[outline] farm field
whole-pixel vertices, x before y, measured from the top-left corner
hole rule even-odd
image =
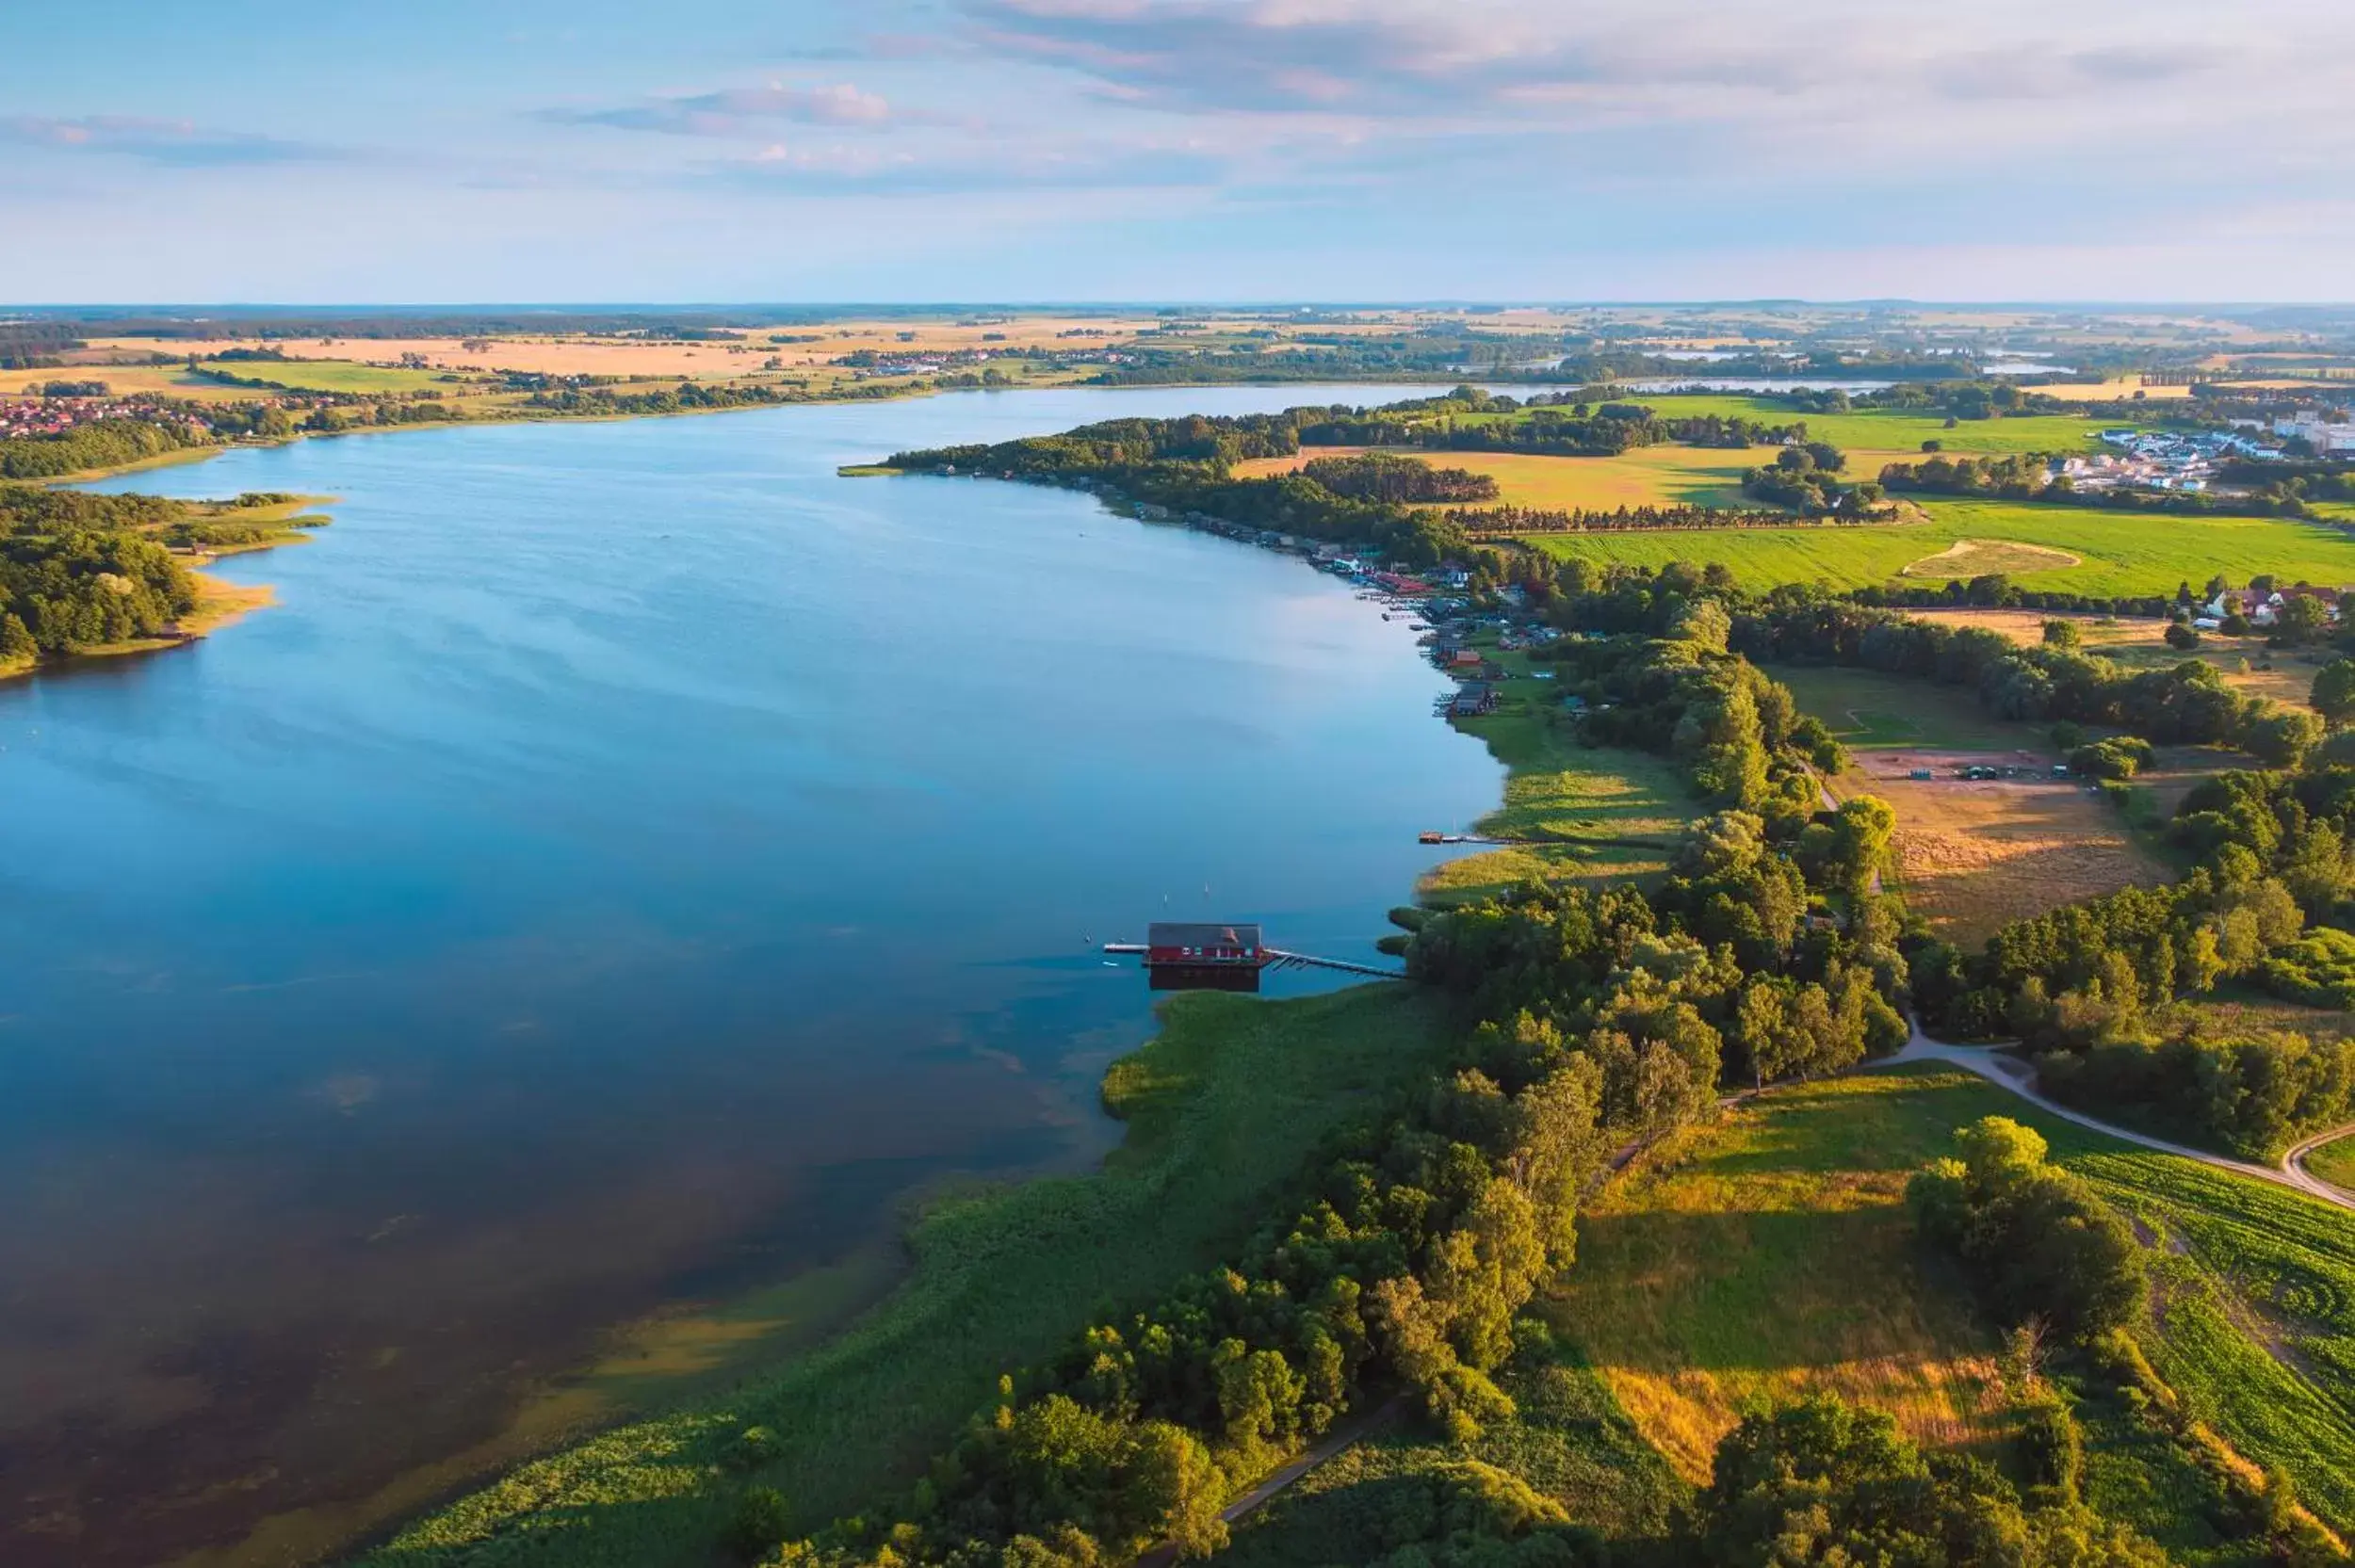
[[[2036,727],[1989,719],[1966,691],[1868,671],[1785,666],[1768,671],[1791,687],[1802,710],[1818,717],[1853,753],[1852,766],[1827,784],[1837,797],[1867,792],[1885,800],[1896,813],[1894,883],[1908,904],[1948,940],[1975,945],[2008,921],[2131,885],[2154,885],[2169,879],[2170,869],[2135,836],[2120,812],[2103,796],[2075,782],[2035,778],[1967,782],[1954,777],[1957,768],[1974,762],[2019,764],[2043,773],[2056,758],[2047,736]],[[1928,781],[1909,777],[1919,768],[1934,773]]]
[[[201,353],[235,347],[272,347],[293,358],[398,362],[405,353],[423,353],[435,370],[478,369],[572,374],[731,376],[751,373],[768,357],[780,357],[788,367],[812,364],[863,348],[890,353],[924,354],[989,348],[1105,346],[1131,339],[1153,323],[1149,318],[1113,319],[1025,315],[1007,322],[897,321],[866,319],[773,328],[744,328],[741,340],[689,342],[566,334],[494,336],[486,340],[437,337],[250,341],[226,338],[196,345]],[[91,339],[91,352],[146,353],[158,350],[157,341],[147,339]],[[1104,338],[1065,339],[1059,336],[1065,331],[1102,331]],[[161,348],[168,353],[185,347],[175,342]],[[488,342],[488,348],[467,348],[469,342]]]
[[[1529,543],[1551,555],[1654,568],[1672,560],[1724,563],[1746,586],[1760,590],[1782,582],[1826,582],[1837,589],[1879,585],[1963,541],[2017,542],[2073,555],[2079,563],[2010,573],[2022,586],[2108,595],[2170,594],[2183,580],[2201,584],[2217,572],[2238,582],[2262,573],[2325,585],[2355,584],[2355,534],[2331,525],[2282,519],[2140,515],[2099,509],[1917,497],[1927,521],[1886,525],[1531,536]]]
[[[102,364],[71,368],[0,372],[0,395],[15,395],[57,379],[103,380],[115,395],[144,393],[200,401],[250,401],[268,394],[266,389],[227,384],[189,372],[183,364],[156,365]],[[352,361],[291,359],[287,361],[234,362],[207,366],[230,375],[272,381],[309,391],[363,392],[438,390],[456,397],[469,389],[438,378],[440,373],[366,364]]]
[[[2164,639],[2166,622],[2152,620],[2047,614],[2025,610],[1969,609],[1930,609],[1910,612],[1923,619],[1955,626],[1972,626],[1995,631],[2025,645],[2041,643],[2045,621],[2063,618],[2078,625],[2083,650],[2134,669],[2168,668],[2189,657],[2212,665],[2233,690],[2296,706],[2306,705],[2315,671],[2338,655],[2331,649],[2269,649],[2261,637],[2239,639],[2204,632],[2200,648],[2188,651],[2173,649]]]
[[[1726,394],[1647,394],[1626,399],[1654,407],[1663,417],[1739,416],[1770,424],[1806,423],[1811,440],[1826,441],[1848,452],[1893,453],[1903,458],[1919,458],[1923,441],[1939,440],[1948,454],[2006,454],[2038,452],[2077,452],[2098,448],[2098,424],[2079,416],[2053,414],[1959,422],[1950,429],[1944,413],[1866,409],[1846,413],[1814,413],[1799,411],[1777,398]],[[1852,456],[1851,467],[1860,477],[1873,477],[1878,470],[1860,468]]]
[[[1670,505],[1767,509],[1743,493],[1740,481],[1746,469],[1771,464],[1777,449],[1764,446],[1737,451],[1665,445],[1637,448],[1616,457],[1572,457],[1401,449],[1437,468],[1460,468],[1496,478],[1501,493],[1497,504],[1548,510],[1615,509],[1622,506]],[[1315,459],[1361,450],[1317,447],[1288,458],[1254,460],[1235,465],[1237,476],[1247,477],[1291,472]],[[1915,455],[1902,452],[1850,453],[1850,471],[1866,477],[1877,473],[1885,462]]]
[[[698,1483],[744,1427],[762,1423],[777,1434],[777,1458],[755,1477],[788,1486],[799,1528],[814,1528],[910,1482],[987,1398],[1000,1373],[1039,1359],[1079,1329],[1102,1301],[1141,1299],[1237,1247],[1326,1131],[1442,1059],[1451,1038],[1437,999],[1402,987],[1369,986],[1321,996],[1273,1002],[1205,993],[1176,998],[1156,1039],[1107,1073],[1104,1102],[1129,1123],[1128,1139],[1098,1175],[1043,1179],[937,1203],[913,1231],[914,1271],[901,1288],[842,1335],[718,1399],[615,1430],[528,1465],[423,1519],[360,1560],[375,1568],[495,1561],[507,1568],[703,1568],[728,1502]]]

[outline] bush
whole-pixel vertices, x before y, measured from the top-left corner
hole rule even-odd
[[[2170,623],[2164,633],[2164,639],[2169,647],[2182,651],[2196,650],[2201,644],[2201,639],[2198,630],[2186,622],[2177,622]]]
[[[2107,780],[2128,780],[2152,761],[2153,750],[2150,742],[2136,736],[2120,736],[2077,747],[2069,753],[2067,760],[2072,772],[2086,778]]]
[[[732,1553],[748,1561],[763,1557],[789,1539],[791,1523],[789,1510],[782,1494],[771,1487],[752,1487],[739,1495],[724,1531],[723,1545]]]

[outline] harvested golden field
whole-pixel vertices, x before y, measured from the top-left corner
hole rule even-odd
[[[1634,449],[1616,457],[1580,457],[1417,450],[1403,452],[1439,468],[1457,468],[1492,477],[1499,482],[1501,504],[1543,510],[1608,509],[1652,505],[1687,505],[1729,509],[1767,509],[1742,494],[1741,480],[1746,469],[1772,462],[1775,448],[1760,447],[1740,451],[1665,445]],[[1257,477],[1291,472],[1317,458],[1348,455],[1363,448],[1319,448],[1286,458],[1259,460],[1236,465],[1239,476]],[[1863,477],[1876,477],[1888,462],[1918,458],[1918,453],[1873,450],[1849,452],[1849,472]]]
[[[2095,383],[2061,383],[2038,386],[2032,391],[2068,402],[2101,402],[2134,398],[2136,393],[2143,393],[2146,402],[2187,398],[2190,394],[2189,385],[2143,387],[2130,378]]]
[[[1576,1343],[1644,1436],[1692,1481],[1706,1482],[1715,1444],[1755,1404],[1827,1391],[1891,1411],[1916,1440],[1941,1447],[1969,1443],[1996,1428],[2002,1404],[1990,1342],[1962,1293],[1927,1278],[1902,1195],[1910,1173],[1944,1149],[1948,1129],[1918,1103],[1938,1097],[1939,1080],[1876,1073],[1779,1089],[1645,1154],[1580,1216],[1578,1265],[1540,1310],[1560,1335]]]
[[[1836,794],[1872,793],[1890,802],[1898,819],[1892,845],[1898,863],[1896,881],[1909,907],[1925,916],[1941,936],[1968,946],[1983,940],[2005,923],[2133,885],[2157,885],[2173,874],[2134,838],[2117,809],[2100,793],[2077,782],[2030,778],[1973,782],[1955,777],[1957,768],[1971,764],[2008,763],[2038,770],[2050,768],[2050,755],[1891,751],[1857,753],[1857,764],[1832,784]],[[1925,782],[1909,775],[1925,768],[1935,776]]]
[[[913,354],[1032,347],[1097,348],[1131,339],[1153,320],[1038,316],[1000,322],[901,322],[868,320],[744,330],[741,342],[647,342],[572,334],[492,336],[486,348],[469,349],[465,343],[486,340],[450,337],[275,340],[267,345],[292,358],[346,360],[396,365],[405,354],[420,354],[433,369],[514,370],[555,375],[734,376],[755,372],[771,356],[789,367],[811,366],[856,350]],[[90,352],[150,353],[158,349],[151,340],[92,340]],[[236,347],[263,348],[262,342],[225,339],[184,346],[204,355]],[[1063,338],[1064,331],[1102,332],[1100,337]],[[779,338],[805,338],[811,342],[777,342]]]
[[[24,394],[50,380],[103,380],[114,395],[151,394],[202,402],[251,402],[258,396],[254,390],[211,382],[188,374],[182,363],[164,365],[78,364],[64,368],[0,371],[0,396]],[[252,368],[231,365],[222,367],[252,374]]]

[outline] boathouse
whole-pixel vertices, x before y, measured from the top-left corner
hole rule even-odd
[[[1268,961],[1258,923],[1235,924],[1156,922],[1149,926],[1145,958],[1153,990],[1210,989],[1256,993],[1259,988],[1259,975]]]

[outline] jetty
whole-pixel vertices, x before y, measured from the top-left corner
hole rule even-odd
[[[1100,946],[1104,954],[1142,956],[1153,990],[1213,990],[1257,993],[1262,973],[1272,970],[1314,968],[1386,979],[1404,979],[1404,970],[1267,946],[1258,924],[1153,922],[1145,943],[1112,942]]]

